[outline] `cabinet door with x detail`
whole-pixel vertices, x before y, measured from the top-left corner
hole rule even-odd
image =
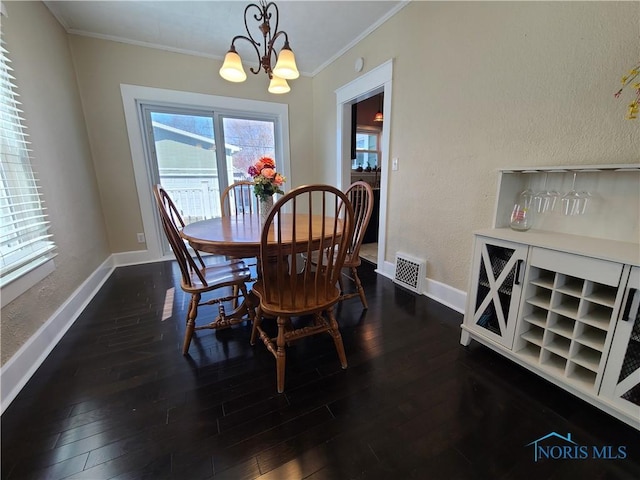
[[[626,412],[636,420],[636,428],[640,428],[640,267],[632,267],[628,283],[624,296],[619,319],[617,323],[604,376],[600,395],[610,400],[620,409]]]
[[[476,237],[472,270],[472,282],[469,294],[465,318],[465,326],[469,329],[486,337],[508,348],[512,348],[522,288],[521,279],[524,278],[528,246],[520,244],[481,237]]]

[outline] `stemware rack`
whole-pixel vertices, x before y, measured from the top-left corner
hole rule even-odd
[[[574,174],[576,175],[576,189],[588,191],[591,196],[585,214],[570,217],[562,214],[561,201],[557,199],[554,211],[534,215],[532,230],[561,233],[628,242],[637,242],[640,235],[638,220],[640,216],[640,164],[618,164],[612,165],[521,168],[499,169],[495,209],[492,227],[497,228],[508,227],[513,207],[522,191],[530,187],[534,191],[544,188],[546,178],[547,188],[563,193],[571,190]]]

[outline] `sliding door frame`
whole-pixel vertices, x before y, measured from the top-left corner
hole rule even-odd
[[[136,184],[142,220],[142,227],[146,242],[146,250],[133,252],[132,262],[158,261],[169,257],[162,254],[162,231],[154,213],[155,206],[152,191],[153,179],[148,170],[145,152],[145,135],[142,129],[142,115],[141,104],[148,104],[200,109],[218,110],[227,115],[268,115],[276,118],[275,138],[276,142],[276,151],[280,150],[283,173],[292,183],[290,159],[288,105],[279,103],[218,96],[132,85],[121,84],[121,92]]]

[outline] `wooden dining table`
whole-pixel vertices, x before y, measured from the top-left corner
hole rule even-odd
[[[234,216],[226,216],[199,221],[186,225],[179,234],[195,249],[204,252],[238,258],[260,257],[262,224],[258,213],[254,214],[242,214]],[[268,234],[275,248],[277,244],[276,227],[278,227],[281,237],[281,244],[292,246],[294,224],[296,233],[295,238],[299,239],[299,247],[295,247],[297,252],[306,251],[309,227],[319,245],[322,238],[322,226],[323,216],[299,213],[295,215],[281,212],[275,219]],[[329,238],[334,223],[333,218],[325,218],[325,238]]]

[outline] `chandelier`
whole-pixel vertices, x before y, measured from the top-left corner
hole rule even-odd
[[[262,69],[267,74],[270,80],[268,91],[275,94],[289,93],[290,89],[287,80],[297,79],[299,75],[293,52],[290,47],[287,33],[283,31],[278,31],[279,14],[277,5],[273,2],[268,3],[264,0],[260,0],[259,4],[252,3],[246,6],[244,13],[244,21],[247,35],[237,35],[232,39],[231,46],[225,57],[223,64],[219,72],[223,79],[233,82],[242,82],[246,80],[247,76],[242,65],[242,61],[235,48],[235,40],[245,40],[253,46],[256,52],[259,66],[249,70],[254,74],[258,74]],[[262,42],[257,41],[251,33],[248,24],[248,17],[251,12],[254,20],[261,23],[258,27],[263,37]],[[275,49],[275,43],[280,37],[284,37],[284,44],[278,55]],[[273,17],[275,30],[272,33],[271,21]],[[272,67],[272,62],[275,58],[275,66]],[[271,8],[276,12],[270,12]]]

